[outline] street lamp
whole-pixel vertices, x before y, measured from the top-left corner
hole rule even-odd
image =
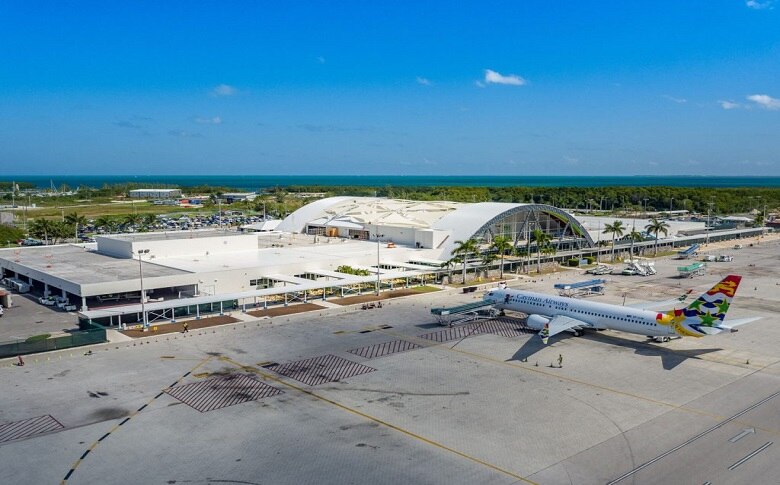
[[[642,199],[644,204],[643,208],[644,216],[645,220],[647,217],[647,201],[650,199],[646,198],[644,198]]]
[[[142,318],[143,330],[144,332],[148,331],[148,326],[149,326],[147,314],[145,310],[145,292],[143,282],[143,274],[142,259],[142,255],[147,254],[151,251],[148,249],[138,249],[137,252],[139,264],[140,283],[141,299]]]
[[[711,197],[711,201],[708,204],[708,212],[706,226],[705,225],[706,231],[706,243],[704,244],[709,244],[709,238],[711,227],[711,215],[712,207],[714,203],[713,198],[715,197]]]
[[[383,234],[375,233],[374,235],[377,241],[377,272],[376,291],[376,295],[379,297],[381,284],[380,283],[380,238],[385,236]]]
[[[673,206],[673,202],[674,198],[672,196],[670,199],[670,207],[669,212],[670,218],[672,215]]]

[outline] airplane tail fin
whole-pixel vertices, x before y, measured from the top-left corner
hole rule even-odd
[[[741,276],[735,275],[729,275],[691,303],[687,308],[675,311],[671,322],[679,335],[700,337],[715,334],[725,331],[731,331],[730,327],[723,325],[724,319],[741,280]]]

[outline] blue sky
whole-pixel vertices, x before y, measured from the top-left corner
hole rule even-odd
[[[699,174],[780,175],[780,0],[653,1],[359,2],[273,2],[207,1],[45,2],[4,0],[0,5],[0,165],[5,173],[52,175],[83,174],[451,174],[574,175]]]

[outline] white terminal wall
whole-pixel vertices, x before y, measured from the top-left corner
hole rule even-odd
[[[108,255],[121,258],[129,258],[136,257],[138,250],[150,250],[144,255],[144,260],[164,259],[185,256],[205,256],[213,254],[233,253],[258,249],[258,238],[256,234],[249,233],[244,235],[236,235],[194,238],[166,239],[138,240],[109,237],[97,236],[98,252]]]

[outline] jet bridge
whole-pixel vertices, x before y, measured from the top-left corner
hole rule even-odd
[[[699,244],[693,244],[693,245],[686,249],[681,251],[678,251],[678,259],[688,259],[694,256],[696,256],[698,250],[700,246]]]
[[[554,285],[554,288],[559,291],[560,296],[571,297],[585,296],[595,294],[604,295],[604,290],[607,280],[603,279],[593,279],[593,280],[571,283],[559,283]]]
[[[702,262],[697,262],[687,266],[676,267],[680,278],[692,278],[696,276],[706,275],[706,263]]]
[[[498,310],[492,307],[492,304],[483,301],[479,301],[453,307],[445,308],[432,308],[431,313],[435,316],[438,323],[444,326],[450,326],[480,319],[487,319],[492,318],[498,315]]]

